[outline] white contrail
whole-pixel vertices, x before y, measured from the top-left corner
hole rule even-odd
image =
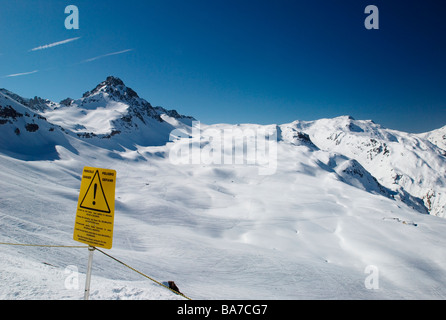
[[[90,62],[99,59],[109,56],[121,54],[134,50],[132,49],[127,49],[125,50],[124,50],[117,52],[110,53],[99,56],[92,58],[84,60],[80,63]]]
[[[49,44],[37,47],[30,50],[28,51],[34,51],[41,50],[53,47],[64,44],[80,39],[80,37],[75,37],[77,38],[72,38],[57,42],[56,42]]]
[[[36,73],[39,71],[37,70],[33,70],[35,71],[22,73],[12,74],[4,76],[4,78],[9,77],[15,77],[20,76],[27,75],[31,74]]]

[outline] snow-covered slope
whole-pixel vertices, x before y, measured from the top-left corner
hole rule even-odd
[[[415,202],[411,205],[416,208],[417,198],[424,203],[424,208],[417,207],[420,212],[425,211],[442,217],[446,216],[446,159],[443,151],[428,140],[418,135],[387,129],[370,121],[356,120],[347,116],[330,119],[323,119],[315,121],[297,121],[282,126],[282,131],[291,130],[306,132],[314,144],[322,150],[341,154],[357,161],[385,187],[396,192],[396,196]]]
[[[446,126],[442,126],[444,127],[425,133],[421,134],[418,135],[422,138],[429,140],[429,141],[443,150],[443,155],[446,155]]]
[[[36,112],[2,91],[0,136],[9,134],[14,143],[1,139],[0,159],[0,242],[78,245],[72,238],[82,170],[84,166],[108,168],[117,170],[116,204],[113,248],[107,252],[159,281],[173,280],[184,294],[194,299],[446,299],[446,219],[424,213],[425,203],[414,191],[430,186],[439,195],[443,194],[444,158],[439,150],[424,138],[382,128],[368,121],[357,121],[347,117],[278,125],[201,125],[198,136],[191,118],[147,105],[116,78],[109,78],[79,100],[69,99]],[[88,253],[86,249],[26,247],[0,245],[0,280],[0,299],[82,299]],[[94,254],[91,299],[182,299],[99,253]],[[277,130],[277,142],[267,150],[276,152],[274,171],[267,174],[258,174],[266,164],[257,158],[262,144],[256,144],[255,162],[248,153],[234,154],[234,140],[253,139],[240,134],[266,132]],[[40,139],[51,142],[52,157],[44,156],[39,149],[28,150],[30,139],[38,139],[25,129],[28,123],[36,123],[42,131]],[[78,270],[78,286],[66,282],[74,275],[71,270]],[[191,146],[201,156],[198,162],[187,151]],[[228,161],[216,162],[215,149]],[[15,128],[28,134],[15,135]],[[224,141],[215,138],[224,133]],[[160,134],[154,138],[150,136],[154,131]]]
[[[0,148],[1,152],[19,158],[28,160],[57,159],[58,155],[56,150],[56,146],[63,146],[74,151],[67,139],[64,129],[47,121],[47,119],[23,105],[12,99],[12,98],[0,91]]]

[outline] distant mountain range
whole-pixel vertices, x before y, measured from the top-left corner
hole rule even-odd
[[[0,89],[0,152],[24,160],[51,160],[58,159],[58,145],[74,153],[78,152],[73,141],[77,139],[102,148],[113,150],[135,149],[139,146],[162,146],[170,141],[170,133],[177,128],[190,132],[194,118],[180,114],[176,111],[153,106],[125,84],[121,79],[111,76],[78,99],[67,98],[58,103],[42,98],[36,97],[31,99],[22,97],[5,89]],[[315,153],[320,153],[317,165],[336,175],[347,184],[394,199],[401,201],[420,212],[446,217],[446,126],[433,131],[421,134],[412,134],[384,128],[370,120],[356,120],[348,116],[312,121],[295,121],[291,123],[276,125],[278,142],[299,146],[305,146]]]

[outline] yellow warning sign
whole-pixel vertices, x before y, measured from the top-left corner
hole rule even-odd
[[[75,240],[92,246],[110,249],[112,246],[114,219],[115,187],[116,183],[116,170],[86,167],[83,170],[77,210],[73,238]]]

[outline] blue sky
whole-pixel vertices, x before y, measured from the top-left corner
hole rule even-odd
[[[446,125],[446,5],[434,0],[423,1],[301,0],[145,0],[109,1],[73,0],[0,0],[0,86],[26,97],[40,96],[57,102],[67,97],[78,98],[110,75],[117,76],[153,105],[177,110],[183,114],[191,115],[205,123],[286,123],[296,120],[312,120],[349,114],[357,119],[371,119],[389,128],[412,132],[428,131]],[[364,27],[365,7],[372,4],[379,8],[379,30],[368,30]],[[66,30],[64,22],[68,15],[64,11],[67,5],[76,5],[79,10],[79,30]]]

